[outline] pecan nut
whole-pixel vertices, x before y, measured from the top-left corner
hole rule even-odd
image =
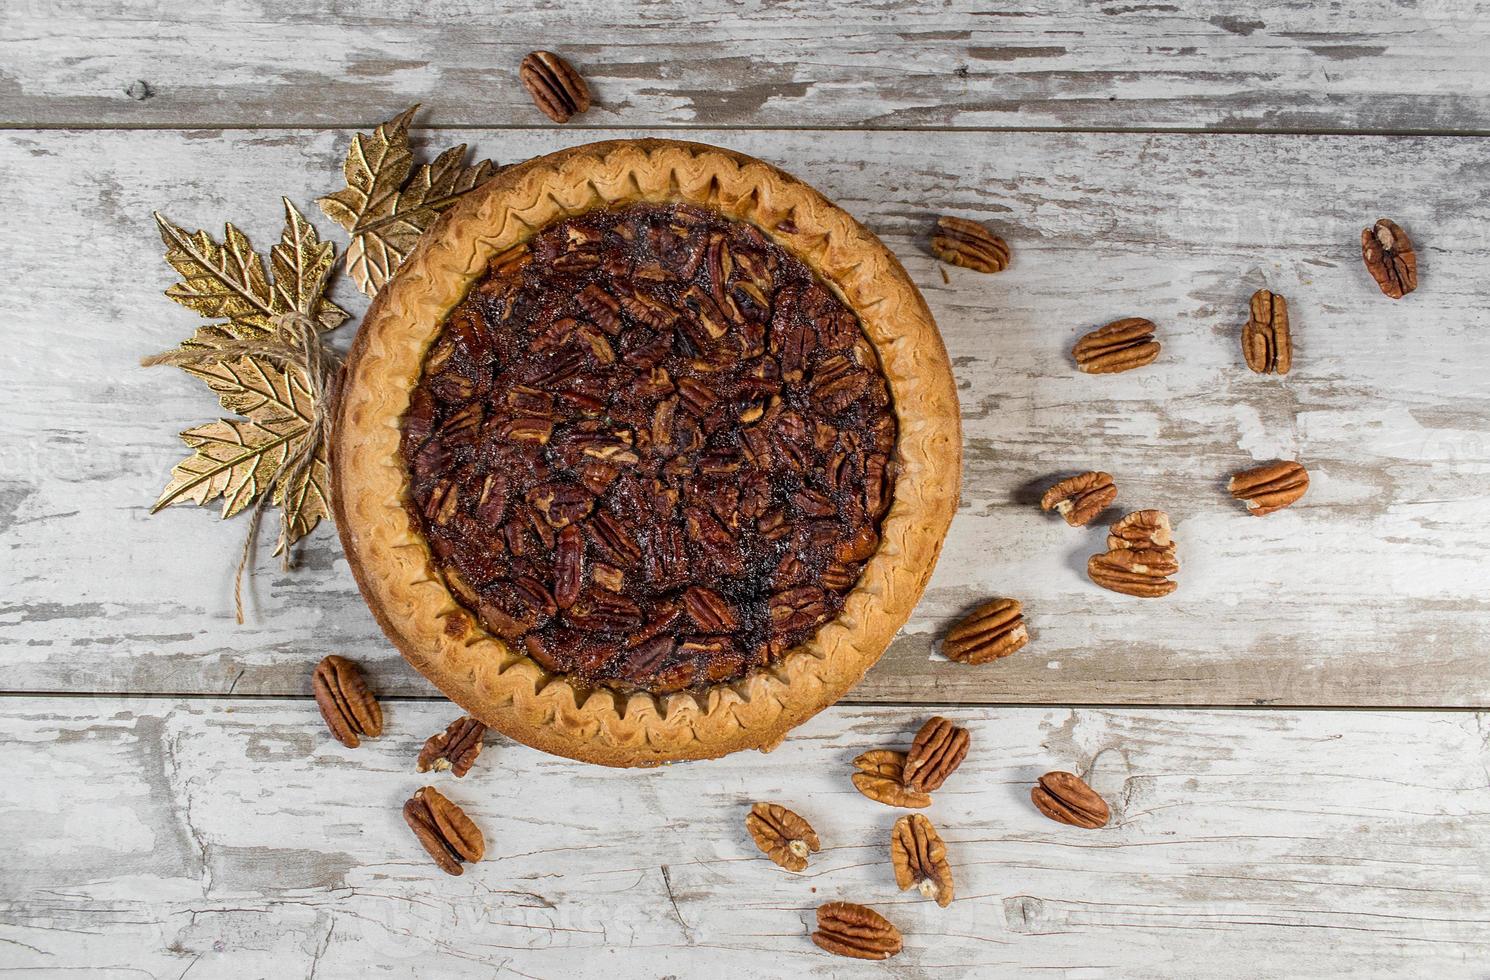
[[[821,948],[836,955],[867,960],[884,960],[899,953],[903,947],[902,935],[894,925],[876,912],[861,905],[845,902],[828,902],[817,909],[817,930],[811,934],[812,941]]]
[[[781,636],[798,633],[802,630],[811,628],[821,622],[828,612],[828,608],[823,590],[816,586],[808,585],[787,589],[772,595],[768,609],[771,629],[774,634]]]
[[[1361,234],[1362,253],[1364,264],[1384,294],[1390,298],[1399,299],[1417,288],[1417,266],[1415,250],[1409,237],[1404,230],[1393,221],[1384,218],[1378,220],[1372,228],[1364,229]]]
[[[462,862],[479,862],[484,855],[484,836],[462,809],[432,787],[426,786],[416,791],[403,807],[404,818],[415,835],[439,867],[448,874],[458,876],[463,873]]]
[[[793,811],[774,803],[755,803],[746,818],[746,826],[758,848],[776,864],[789,871],[800,872],[806,868],[809,853],[816,853],[820,848],[819,838],[809,823]]]
[[[940,907],[945,907],[951,903],[955,892],[951,869],[947,860],[944,842],[928,818],[919,813],[901,816],[893,827],[890,850],[897,886],[902,892],[916,885],[923,897],[934,899]]]
[[[1128,513],[1110,526],[1107,541],[1108,550],[1128,549],[1173,550],[1175,546],[1170,521],[1166,513],[1155,508]]]
[[[1160,352],[1161,346],[1154,338],[1155,325],[1145,318],[1129,317],[1114,321],[1086,334],[1077,341],[1073,349],[1073,355],[1079,370],[1089,374],[1119,373],[1145,366],[1153,362]]]
[[[571,524],[557,533],[554,563],[555,585],[553,594],[558,609],[568,609],[577,601],[582,587],[582,567],[584,551],[584,538],[579,526]]]
[[[1092,555],[1088,562],[1088,576],[1096,584],[1105,589],[1138,597],[1155,598],[1167,595],[1177,589],[1177,583],[1167,577],[1178,572],[1179,566],[1172,550],[1118,548],[1101,555]]]
[[[1309,477],[1305,468],[1295,461],[1278,461],[1240,472],[1231,477],[1228,488],[1234,497],[1242,501],[1253,516],[1264,516],[1291,505],[1304,495],[1309,485]]]
[[[1077,775],[1063,771],[1052,771],[1039,777],[1038,783],[1031,791],[1032,802],[1041,813],[1055,821],[1086,829],[1095,829],[1104,826],[1111,817],[1108,804]]]
[[[683,596],[684,609],[688,616],[704,631],[718,633],[731,632],[739,626],[738,615],[733,606],[716,591],[702,586],[695,586],[687,589]]]
[[[935,716],[925,722],[915,737],[911,748],[905,757],[902,773],[902,782],[907,789],[922,793],[929,793],[939,789],[965,758],[969,747],[970,737],[967,730],[940,716]]]
[[[417,759],[416,770],[421,773],[432,771],[452,771],[456,777],[463,777],[476,761],[482,749],[486,726],[476,719],[466,716],[450,724],[444,732],[433,735],[426,741]]]
[[[938,258],[947,263],[989,274],[1003,271],[1010,263],[1010,250],[1005,241],[978,222],[951,216],[938,217],[931,241],[931,251]]]
[[[359,747],[361,737],[376,737],[381,734],[383,722],[380,706],[368,688],[360,670],[354,662],[332,654],[319,662],[313,673],[312,684],[315,700],[326,725],[336,739],[349,748]]]
[[[592,103],[587,84],[575,69],[563,58],[553,53],[541,50],[532,52],[523,59],[519,71],[520,79],[537,107],[556,123],[566,123],[573,115],[585,113]]]
[[[1287,300],[1282,296],[1261,288],[1250,299],[1250,317],[1242,332],[1242,346],[1247,365],[1254,372],[1264,374],[1270,373],[1287,374],[1291,366],[1292,349]]]
[[[977,665],[1008,656],[1025,646],[1029,639],[1027,629],[1022,617],[1022,604],[1017,600],[1006,598],[995,598],[980,606],[950,629],[943,640],[942,651],[947,658],[960,662]]]
[[[853,784],[864,796],[888,806],[920,809],[930,805],[931,797],[923,792],[907,788],[904,784],[904,775],[905,754],[897,751],[880,749],[863,753],[855,759],[853,763],[857,770],[852,777]]]
[[[1045,512],[1054,510],[1062,516],[1071,527],[1084,526],[1104,510],[1115,500],[1118,491],[1111,475],[1105,472],[1089,471],[1060,481],[1048,489],[1041,498],[1040,507]]]

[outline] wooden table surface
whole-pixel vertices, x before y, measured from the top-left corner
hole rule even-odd
[[[247,0],[235,3],[22,0],[0,8],[0,432],[0,838],[0,971],[22,977],[369,977],[1069,976],[1490,976],[1490,195],[1490,2],[1399,0],[1384,5],[1040,0],[1002,11],[964,2],[742,2]],[[228,218],[268,246],[287,195],[341,242],[310,202],[336,187],[348,138],[417,101],[423,150],[464,142],[504,164],[599,137],[674,134],[768,158],[820,188],[885,238],[926,295],[952,354],[964,411],[965,490],[940,564],[918,612],[863,684],[771,752],[639,773],[587,768],[494,737],[471,776],[439,782],[485,829],[489,857],[458,879],[439,874],[401,823],[418,745],[456,715],[384,640],[359,597],[330,526],[315,532],[290,574],[264,560],[242,628],[233,623],[230,585],[244,524],[188,507],[147,514],[181,448],[173,433],[214,416],[211,395],[180,376],[135,365],[190,333],[194,319],[159,295],[171,280],[149,212],[216,232]],[[867,748],[903,743],[934,712],[969,726],[974,750],[928,812],[946,838],[959,898],[945,911],[893,886],[886,848],[895,813],[853,792],[848,761]],[[1096,589],[1082,571],[1102,535],[1046,518],[1032,503],[1053,476],[1088,467],[1115,474],[1122,508],[1164,507],[1175,519],[1183,567],[1176,595],[1146,603]],[[388,706],[386,736],[349,751],[326,736],[309,695],[309,666],[331,651],[359,659]],[[990,593],[1023,598],[1034,640],[1010,660],[972,669],[939,658],[935,639],[964,609]],[[817,904],[838,898],[874,905],[904,930],[906,952],[881,967],[832,958],[806,940]],[[1152,367],[1112,378],[1077,374],[1068,353],[1076,335],[1126,314],[1155,319],[1165,348]],[[539,46],[564,52],[591,81],[599,106],[563,128],[538,115],[515,78],[521,55]],[[1289,297],[1298,352],[1286,378],[1249,374],[1237,340],[1250,292],[1265,285]],[[803,876],[787,875],[756,853],[741,820],[759,799],[792,805],[815,823],[826,845]],[[1011,242],[1014,265],[996,277],[940,267],[924,246],[938,212],[983,219]],[[1391,216],[1417,241],[1422,287],[1400,303],[1383,298],[1359,262],[1359,229]],[[1084,833],[1046,821],[1028,804],[1027,787],[1049,768],[1081,772],[1114,806],[1109,828]],[[1304,461],[1313,483],[1299,505],[1261,521],[1247,516],[1224,491],[1230,472],[1275,457]],[[336,298],[357,314],[366,303],[343,282]]]

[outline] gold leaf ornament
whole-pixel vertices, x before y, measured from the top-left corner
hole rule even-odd
[[[303,368],[294,364],[277,365],[265,354],[248,354],[233,360],[182,367],[203,380],[216,392],[223,407],[244,417],[239,419],[221,419],[183,432],[181,438],[194,454],[173,467],[171,479],[151,511],[179,502],[206,504],[221,498],[223,519],[239,514],[269,488],[274,476],[300,448],[312,428],[316,408]],[[273,486],[272,501],[284,508],[285,523],[274,553],[279,554],[330,515],[325,447],[318,447],[311,463],[290,487],[284,479]]]
[[[335,243],[320,241],[316,232],[289,200],[284,198],[285,228],[280,242],[271,249],[272,282],[246,234],[227,222],[222,243],[215,242],[207,231],[187,232],[156,212],[155,219],[166,248],[166,260],[183,279],[166,290],[167,297],[208,319],[224,321],[200,330],[198,342],[212,345],[226,338],[241,340],[261,338],[274,332],[276,317],[302,311],[314,319],[321,330],[332,330],[348,319],[347,312],[323,296],[325,281],[335,261]]]
[[[335,244],[323,241],[295,207],[285,199],[285,226],[280,240],[270,251],[268,270],[246,235],[229,223],[220,244],[204,231],[188,233],[158,214],[156,220],[167,249],[166,259],[183,280],[167,289],[167,296],[215,322],[201,328],[177,349],[144,360],[145,365],[172,364],[209,384],[224,409],[241,417],[217,420],[181,433],[192,455],[176,465],[152,512],[178,502],[205,504],[221,499],[224,519],[253,506],[253,517],[239,564],[238,617],[242,622],[241,575],[247,565],[261,514],[270,501],[283,508],[276,553],[288,557],[288,548],[330,515],[326,445],[330,408],[338,380],[339,359],[321,343],[320,334],[343,323],[349,315],[324,296],[326,282],[336,265]]]
[[[440,153],[433,162],[414,168],[414,157],[409,145],[409,125],[419,106],[415,105],[396,117],[377,126],[372,134],[355,134],[344,165],[346,188],[318,199],[322,211],[351,234],[346,253],[347,271],[362,291],[372,297],[389,280],[423,234],[446,208],[496,172],[497,166],[490,159],[465,167],[466,144],[459,144]]]

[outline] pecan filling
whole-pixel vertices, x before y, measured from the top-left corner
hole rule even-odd
[[[888,387],[855,315],[798,260],[750,225],[695,206],[638,204],[589,212],[548,226],[529,242],[494,257],[488,273],[452,313],[428,356],[402,424],[402,448],[413,484],[410,505],[453,591],[483,624],[550,670],[590,683],[660,692],[729,681],[772,662],[835,618],[879,542],[878,523],[891,504],[896,429]]]

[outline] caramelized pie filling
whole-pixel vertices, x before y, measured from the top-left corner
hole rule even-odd
[[[896,425],[879,359],[851,310],[803,264],[751,225],[696,206],[637,204],[593,211],[549,225],[529,241],[494,257],[488,271],[451,315],[429,353],[402,424],[402,450],[411,479],[410,509],[452,591],[484,626],[552,671],[582,682],[658,693],[734,680],[771,663],[836,617],[879,541],[879,522],[892,501]]]

